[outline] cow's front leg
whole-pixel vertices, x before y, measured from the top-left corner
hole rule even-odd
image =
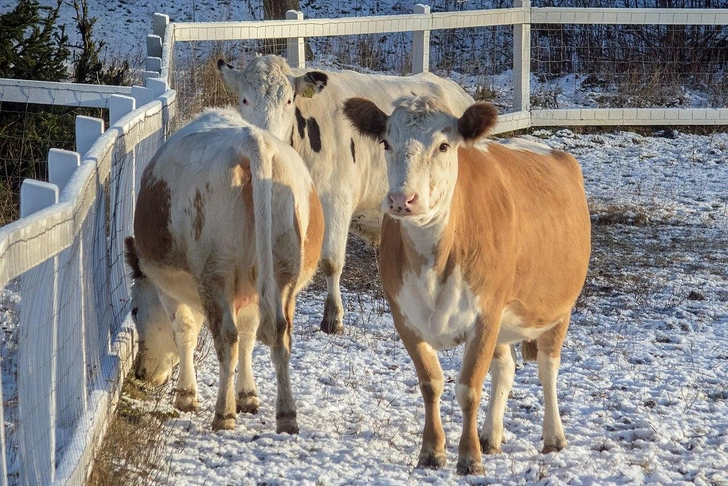
[[[479,474],[483,472],[480,444],[477,427],[477,416],[483,383],[491,362],[495,347],[498,331],[498,323],[496,319],[490,319],[480,316],[472,336],[466,342],[456,393],[456,398],[462,410],[463,422],[463,428],[458,450],[457,473],[462,475]]]
[[[537,358],[538,366],[538,376],[543,388],[544,402],[543,446],[542,453],[558,452],[567,445],[559,412],[556,385],[560,363],[561,349],[568,327],[570,316],[567,315],[554,327],[539,337]]]
[[[480,440],[482,451],[486,454],[496,454],[501,452],[501,445],[503,441],[503,418],[507,401],[515,376],[515,364],[511,346],[506,343],[496,346],[490,368],[491,378],[491,389],[485,421],[480,434]]]
[[[325,232],[323,241],[319,266],[325,276],[327,285],[327,295],[320,329],[327,334],[342,334],[344,330],[343,323],[343,307],[340,286],[340,281],[345,261],[345,257],[347,238],[352,213],[349,202],[334,200],[330,197],[322,196],[321,201],[325,219]]]
[[[446,463],[445,436],[441,421],[440,408],[440,398],[443,392],[444,384],[444,376],[435,350],[415,334],[405,323],[406,318],[399,313],[395,305],[390,302],[396,328],[408,353],[412,360],[416,370],[425,408],[425,422],[422,445],[418,460],[418,467],[426,467],[436,469],[443,467]]]
[[[223,279],[214,275],[206,278],[200,286],[199,294],[211,331],[219,364],[219,387],[212,427],[214,431],[222,429],[231,430],[235,427],[236,412],[234,390],[234,369],[238,353],[238,333],[233,316],[233,307],[226,296]]]
[[[252,370],[252,354],[255,343],[257,329],[259,321],[259,313],[258,306],[254,304],[249,304],[241,309],[238,314],[237,319],[239,342],[239,350],[238,373],[236,384],[236,408],[237,412],[246,413],[257,413],[259,409],[259,400]]]

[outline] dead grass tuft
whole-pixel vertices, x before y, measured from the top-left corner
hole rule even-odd
[[[130,374],[124,382],[122,395],[101,447],[96,455],[93,469],[87,484],[91,486],[114,486],[122,484],[132,484],[142,486],[163,484],[169,476],[168,461],[170,456],[164,437],[166,421],[179,416],[177,412],[164,404],[168,399],[165,386],[158,389],[152,389],[137,380]]]

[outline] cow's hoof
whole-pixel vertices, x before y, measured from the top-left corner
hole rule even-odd
[[[320,328],[325,334],[336,335],[343,334],[344,329],[343,322],[343,311],[333,298],[327,298],[324,308],[324,313]]]
[[[277,414],[276,419],[276,432],[279,433],[298,434],[299,430],[296,417],[296,411],[286,412]]]
[[[329,320],[325,316],[321,323],[320,328],[324,333],[332,335],[341,335],[344,331],[344,327],[341,319],[335,319]]]
[[[223,415],[216,413],[212,423],[212,427],[213,431],[222,430],[234,430],[235,426],[236,419],[234,414],[229,414]]]
[[[256,392],[250,392],[247,394],[243,392],[238,393],[238,398],[236,402],[236,411],[239,413],[254,414],[258,413],[259,409],[259,401],[258,397],[254,393]]]
[[[417,467],[421,467],[433,469],[439,469],[445,466],[446,462],[446,456],[444,452],[431,451],[422,451],[419,456]]]
[[[457,474],[462,475],[479,475],[483,474],[484,470],[480,459],[476,460],[472,458],[468,458],[464,459],[459,459],[457,464],[456,469]]]
[[[502,453],[500,444],[495,444],[491,443],[490,439],[485,438],[481,438],[480,441],[481,448],[483,453],[489,455],[493,455]]]
[[[566,447],[567,443],[566,439],[558,439],[552,444],[544,444],[542,451],[543,454],[547,454],[553,452],[558,452],[562,450],[562,449]]]
[[[195,392],[191,390],[177,390],[174,404],[175,408],[183,412],[195,412],[199,409],[199,404]]]

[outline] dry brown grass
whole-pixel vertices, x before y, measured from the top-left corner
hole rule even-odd
[[[102,445],[96,455],[92,471],[87,484],[91,486],[105,486],[128,485],[149,486],[161,484],[169,477],[168,465],[169,451],[163,435],[165,431],[165,422],[178,416],[177,412],[170,409],[167,403],[169,399],[166,386],[156,390],[150,389],[142,384],[130,374],[125,380],[120,401],[107,431]]]
[[[0,226],[3,226],[19,218],[19,201],[18,194],[14,193],[8,185],[1,181],[0,182]]]

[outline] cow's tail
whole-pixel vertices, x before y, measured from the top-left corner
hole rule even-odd
[[[267,141],[262,137],[258,136],[257,153],[253,154],[250,161],[251,179],[253,192],[255,227],[255,237],[258,267],[256,281],[259,298],[260,320],[257,336],[260,341],[270,346],[275,344],[279,335],[284,332],[287,325],[282,307],[280,291],[275,279],[273,259],[272,226],[272,191],[273,187],[272,172],[272,152]]]
[[[538,350],[538,346],[537,341],[533,340],[523,340],[521,346],[521,353],[524,361],[529,362],[533,362],[537,361]]]

